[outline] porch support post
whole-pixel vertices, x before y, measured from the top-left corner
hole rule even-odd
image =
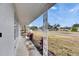
[[[46,11],[43,16],[43,29],[44,33],[43,38],[43,56],[48,56],[48,37],[47,33],[48,29],[48,11]]]

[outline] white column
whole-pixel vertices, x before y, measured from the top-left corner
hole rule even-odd
[[[48,56],[48,38],[47,34],[48,28],[48,12],[45,12],[43,16],[43,29],[44,33],[43,38],[43,54],[44,56]]]

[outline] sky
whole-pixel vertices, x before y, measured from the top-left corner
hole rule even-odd
[[[79,24],[79,4],[77,3],[58,3],[56,4],[49,9],[48,12],[48,22],[50,25],[59,24],[60,24],[61,27],[65,27],[66,26],[70,27],[74,24],[76,23]],[[41,16],[32,22],[29,26],[38,26],[39,27],[43,25],[43,15],[41,15]]]

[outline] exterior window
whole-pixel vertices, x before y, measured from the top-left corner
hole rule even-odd
[[[2,33],[0,33],[0,37],[2,37]]]

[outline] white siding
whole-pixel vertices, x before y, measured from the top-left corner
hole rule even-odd
[[[0,32],[2,33],[2,37],[0,37],[0,55],[7,55],[5,56],[10,55],[14,55],[14,10],[12,4],[4,3],[5,4],[1,3],[3,4],[0,3]]]

